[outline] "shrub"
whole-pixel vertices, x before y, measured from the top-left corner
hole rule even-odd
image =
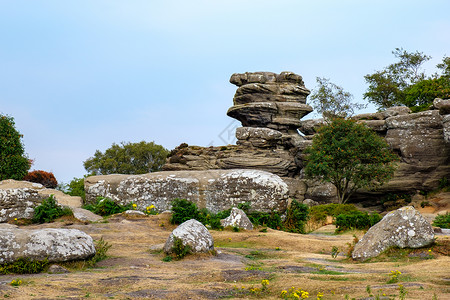
[[[195,219],[201,222],[201,220],[198,209],[195,203],[193,203],[185,199],[181,199],[177,198],[172,201],[172,215],[169,221],[173,224],[180,224],[186,221],[191,219]]]
[[[433,226],[439,227],[441,228],[450,229],[450,213],[447,212],[445,215],[440,215],[436,216],[433,222]]]
[[[351,212],[357,211],[357,208],[352,204],[338,204],[332,203],[330,204],[320,205],[314,206],[310,208],[310,218],[316,222],[325,221],[325,220],[327,216],[331,216],[335,217],[339,215],[340,214],[345,214]]]
[[[67,189],[67,194],[71,195],[72,196],[80,196],[84,201],[85,199],[84,179],[85,178],[73,178],[71,182],[68,184]]]
[[[336,231],[339,232],[352,229],[367,229],[374,225],[381,220],[381,216],[376,213],[370,215],[366,212],[355,211],[345,214],[341,214],[336,217]]]
[[[83,208],[91,211],[95,213],[96,214],[103,216],[108,216],[114,214],[121,213],[127,210],[133,209],[133,205],[134,204],[130,203],[126,205],[122,205],[115,203],[112,199],[103,197],[97,197],[97,202],[96,204],[92,204],[84,205]]]
[[[41,184],[47,188],[51,188],[53,189],[57,187],[58,183],[53,173],[44,171],[42,170],[35,170],[33,171],[28,173],[24,178],[25,181],[27,181]]]
[[[184,245],[182,240],[179,238],[175,236],[174,235],[174,240],[172,250],[175,255],[177,259],[181,259],[185,257],[187,255],[191,253],[191,247],[188,245]]]
[[[269,213],[261,212],[253,212],[248,214],[248,217],[253,224],[255,225],[266,226],[270,228],[278,230],[282,230],[283,228],[283,224],[280,216],[278,212],[274,212]]]
[[[15,128],[14,118],[0,114],[0,181],[2,180],[9,179],[22,180],[30,168],[31,162],[24,153],[24,147],[21,140],[22,136]]]
[[[42,201],[41,205],[34,208],[34,212],[33,223],[46,223],[51,222],[56,219],[62,216],[67,215],[71,215],[73,214],[69,207],[62,207],[58,204],[56,202],[53,195],[50,195],[50,197]]]
[[[301,233],[305,233],[305,224],[308,219],[309,211],[308,206],[297,201],[293,200],[290,205],[287,211],[285,220],[283,223],[284,230],[290,232]]]
[[[31,260],[28,258],[20,258],[14,262],[6,264],[0,265],[0,274],[30,274],[39,273],[43,271],[48,267],[49,263],[47,259],[45,259],[42,261],[35,260]]]

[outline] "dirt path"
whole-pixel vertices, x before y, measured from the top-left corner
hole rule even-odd
[[[19,299],[213,299],[229,298],[250,299],[258,297],[268,299],[280,299],[280,292],[291,287],[308,291],[312,300],[320,292],[324,294],[323,299],[345,299],[345,295],[356,298],[369,297],[365,287],[370,286],[373,293],[385,294],[392,297],[399,294],[398,283],[388,284],[390,270],[399,270],[403,273],[399,278],[408,293],[406,299],[432,299],[434,293],[440,299],[450,299],[450,257],[433,252],[435,259],[416,259],[385,262],[357,263],[348,261],[343,254],[353,239],[352,234],[330,235],[331,228],[322,229],[315,234],[302,235],[271,230],[261,232],[257,230],[244,232],[212,231],[218,256],[201,255],[188,257],[180,261],[163,262],[163,255],[159,250],[174,227],[168,223],[168,215],[159,215],[138,219],[110,218],[109,223],[83,224],[65,224],[60,222],[32,227],[54,227],[75,228],[85,231],[96,239],[102,238],[113,246],[108,253],[111,257],[99,263],[96,268],[64,274],[0,275],[0,298]],[[330,251],[333,246],[337,246],[341,252],[336,259],[331,258]],[[24,282],[20,287],[11,287],[10,281],[20,278]],[[269,280],[268,290],[261,290],[263,279]],[[439,236],[440,241],[450,240],[450,236]],[[252,287],[257,295],[251,292]]]

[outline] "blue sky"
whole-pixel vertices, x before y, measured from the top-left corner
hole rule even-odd
[[[430,73],[435,72],[434,66],[446,55],[450,56],[450,1],[363,1],[239,0],[142,1],[88,0],[42,1],[0,0],[0,112],[14,117],[17,129],[24,135],[23,141],[29,157],[36,161],[32,168],[53,172],[58,180],[65,182],[84,175],[83,161],[92,156],[96,149],[103,151],[114,143],[152,141],[171,149],[183,142],[199,146],[221,145],[233,142],[231,131],[239,124],[226,116],[236,88],[228,82],[232,73],[251,71],[292,71],[303,76],[307,88],[314,89],[316,77],[326,77],[354,95],[355,100],[362,102],[362,95],[367,88],[363,76],[394,62],[393,49],[400,46],[409,51],[421,51],[434,58],[424,67]],[[366,111],[375,111],[370,105]]]

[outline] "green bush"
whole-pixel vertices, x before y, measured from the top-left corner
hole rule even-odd
[[[115,203],[112,199],[103,197],[97,197],[97,202],[96,204],[92,204],[84,205],[83,208],[91,211],[95,213],[96,214],[103,216],[107,216],[115,214],[124,212],[124,211],[133,209],[133,205],[134,204],[130,203],[126,205],[122,205]]]
[[[329,204],[321,205],[314,206],[310,208],[310,218],[316,222],[325,221],[327,216],[331,216],[335,217],[339,215],[340,214],[345,214],[351,212],[357,211],[357,208],[352,204],[338,204],[333,203]]]
[[[71,195],[72,196],[80,196],[84,201],[85,199],[84,179],[85,178],[76,178],[74,177],[70,182],[67,187],[67,194]]]
[[[199,216],[199,211],[195,203],[193,203],[185,199],[180,199],[178,198],[173,200],[171,204],[172,206],[172,215],[169,221],[173,224],[180,224],[186,221],[191,219],[195,219],[199,221],[201,221],[200,214]]]
[[[46,223],[51,222],[56,219],[62,216],[67,215],[71,215],[73,214],[70,208],[64,207],[64,208],[57,204],[55,199],[53,195],[50,195],[50,197],[42,201],[41,205],[34,208],[34,212],[33,223]]]
[[[39,273],[43,271],[48,267],[49,263],[47,259],[45,259],[42,261],[35,260],[31,260],[28,258],[20,258],[13,263],[9,263],[0,265],[0,274],[30,274]]]
[[[191,247],[188,245],[184,245],[181,239],[175,236],[174,235],[174,240],[172,248],[173,253],[174,253],[177,259],[181,259],[185,257],[187,255],[191,253]]]
[[[290,232],[301,233],[305,233],[305,224],[309,217],[309,210],[308,206],[297,201],[293,200],[290,205],[287,211],[285,220],[283,223],[283,230]]]
[[[439,227],[441,228],[450,229],[450,213],[446,213],[445,215],[440,215],[436,216],[433,222],[433,226]]]
[[[375,213],[369,215],[367,212],[354,211],[345,214],[341,214],[336,217],[336,221],[335,223],[337,228],[336,229],[337,232],[341,232],[346,230],[357,229],[367,229],[374,225],[381,220],[381,216],[379,214]]]

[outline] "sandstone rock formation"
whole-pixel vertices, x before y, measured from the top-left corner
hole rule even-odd
[[[73,215],[77,220],[85,222],[97,222],[103,220],[103,217],[99,216],[88,210],[81,208],[72,208]]]
[[[167,240],[164,246],[164,251],[167,255],[173,253],[172,247],[173,249],[175,237],[181,240],[184,246],[190,246],[192,253],[207,253],[214,250],[214,242],[213,238],[206,227],[195,219],[191,219],[181,224],[175,229],[173,231]]]
[[[221,225],[224,227],[236,227],[247,230],[253,230],[253,225],[244,211],[235,207],[233,207],[231,211],[230,216],[226,218],[221,220]]]
[[[31,230],[19,229],[0,229],[0,264],[9,263],[13,262],[19,258],[28,258],[31,260],[41,260],[48,259],[49,262],[60,262],[74,260],[85,259],[96,254],[95,246],[92,238],[82,231],[75,229],[56,229],[48,228],[46,229]]]
[[[289,189],[285,182],[278,176],[264,171],[235,169],[231,170],[183,171],[167,171],[138,175],[114,175],[92,176],[85,179],[86,202],[93,204],[98,196],[107,197],[123,205],[133,202],[137,205],[137,209],[142,210],[153,204],[156,210],[163,211],[170,209],[171,201],[177,198],[183,198],[195,203],[200,208],[206,208],[214,213],[236,206],[241,203],[250,202],[252,210],[267,212],[274,211],[284,211],[287,206]]]
[[[59,204],[73,207],[81,207],[82,201],[81,197],[75,197],[67,195],[57,190],[44,188],[41,184],[24,181],[18,181],[10,179],[8,180],[0,181],[0,222],[6,222],[10,220],[19,219],[32,219],[34,215],[34,208],[41,204],[42,200],[46,199],[51,195],[53,195]]]
[[[418,248],[426,246],[434,242],[434,232],[430,223],[417,211],[411,206],[407,206],[388,213],[381,221],[370,228],[360,241],[356,244],[352,255],[353,259],[364,260],[377,256],[389,248],[395,246],[402,248]]]

